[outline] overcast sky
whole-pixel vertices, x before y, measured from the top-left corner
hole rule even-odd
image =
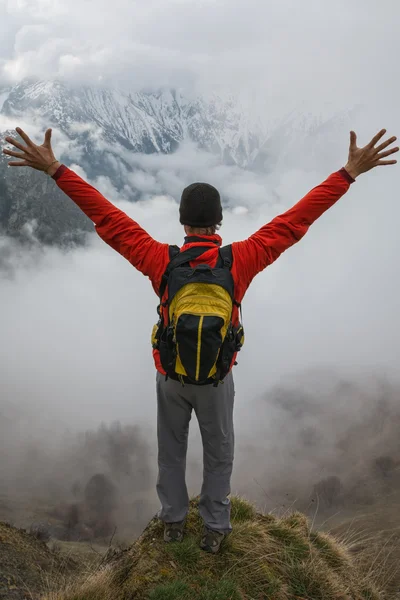
[[[121,0],[0,0],[0,86],[12,85],[24,77],[64,78],[71,83],[90,82],[133,89],[170,85],[183,87],[189,93],[228,89],[247,95],[261,109],[278,116],[283,106],[297,106],[316,113],[328,102],[330,114],[364,104],[356,120],[328,132],[333,151],[317,161],[315,169],[303,168],[303,156],[293,155],[268,177],[215,164],[215,159],[192,150],[169,157],[134,157],[141,169],[129,182],[149,197],[147,202],[132,205],[120,200],[106,175],[94,183],[160,240],[178,244],[183,237],[174,200],[156,193],[163,181],[177,191],[190,178],[207,177],[235,195],[236,204],[249,208],[249,213],[226,211],[222,233],[226,242],[244,237],[301,198],[309,189],[347,162],[348,128],[355,127],[363,144],[382,126],[400,136],[398,65],[399,48],[400,3],[396,0],[279,1],[243,0],[147,0],[143,2]],[[400,297],[398,278],[399,167],[379,169],[360,178],[347,195],[314,226],[305,239],[256,279],[243,304],[247,341],[236,372],[238,436],[254,416],[253,402],[274,384],[318,365],[343,370],[355,377],[358,372],[385,372],[395,379],[400,351],[398,312]],[[114,420],[155,424],[154,374],[149,338],[155,315],[156,298],[147,281],[93,235],[88,247],[66,254],[56,249],[26,253],[4,238],[0,244],[10,246],[14,277],[1,279],[0,333],[0,362],[3,368],[2,395],[10,401],[40,408],[36,418],[43,423],[50,413],[63,422],[89,426]],[[263,407],[259,422],[270,426],[268,407]],[[305,154],[314,150],[303,146],[301,127],[295,133]],[[349,422],[359,419],[359,404],[353,412],[349,406]],[[266,447],[271,452],[280,441],[271,437]]]
[[[313,99],[315,103],[330,100],[346,104],[351,97],[353,102],[377,97],[377,90],[392,95],[398,87],[396,79],[400,42],[398,31],[400,20],[400,4],[395,0],[378,3],[373,0],[338,0],[331,2],[324,0],[267,0],[116,0],[110,4],[109,0],[96,0],[95,4],[88,0],[0,0],[0,76],[3,84],[15,82],[24,77],[62,77],[71,81],[97,82],[138,89],[145,85],[155,87],[170,85],[200,90],[228,87],[240,92],[263,91],[263,99],[287,103],[290,97]]]

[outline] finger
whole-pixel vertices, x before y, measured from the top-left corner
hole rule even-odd
[[[18,158],[24,159],[25,157],[25,153],[20,152],[16,152],[11,150],[4,149],[3,152],[6,155]]]
[[[35,145],[31,140],[27,134],[20,128],[16,128],[16,131],[25,142],[28,146],[33,146]]]
[[[6,137],[8,138],[5,138],[6,142],[10,144],[23,151],[27,151],[28,149],[27,147],[22,145],[21,143],[14,139],[10,137]]]
[[[25,160],[23,161],[12,161],[7,164],[11,167],[18,167],[27,166],[31,166],[30,162]]]
[[[386,157],[393,154],[398,152],[399,151],[399,147],[395,147],[385,152],[383,152],[377,155],[377,157],[376,157],[378,160]]]
[[[386,131],[386,129],[383,129],[373,137],[369,144],[367,144],[366,148],[373,148],[378,141],[385,135]]]
[[[377,153],[380,152],[388,146],[397,140],[397,138],[395,135],[388,140],[380,145],[375,149]]]
[[[49,147],[51,147],[51,142],[52,130],[50,127],[45,133],[45,137],[44,146]]]
[[[391,160],[387,161],[383,160],[380,160],[377,164],[377,166],[392,165],[397,164],[397,160]]]
[[[356,149],[357,147],[357,136],[355,132],[354,131],[350,131],[350,150]]]

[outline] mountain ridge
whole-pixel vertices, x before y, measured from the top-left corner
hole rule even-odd
[[[11,124],[31,122],[33,130],[43,132],[46,127],[53,127],[57,136],[57,156],[67,165],[79,164],[91,182],[105,175],[120,196],[130,201],[140,199],[142,193],[128,177],[139,168],[134,157],[146,155],[173,155],[186,144],[209,156],[215,165],[229,166],[245,173],[246,171],[268,173],[296,168],[317,168],[322,159],[333,161],[338,130],[349,121],[351,111],[332,112],[332,107],[321,107],[315,114],[297,107],[279,117],[255,112],[239,98],[231,95],[186,97],[182,90],[127,92],[90,86],[72,87],[60,81],[23,81],[10,88],[0,90],[0,133],[12,135]],[[82,241],[87,231],[92,231],[92,224],[58,189],[43,180],[41,174],[15,169],[8,171],[6,156],[0,156],[0,231],[14,237],[25,238],[25,225],[33,222],[36,236],[40,242],[63,245]],[[157,185],[158,193],[175,196],[176,186],[168,187],[164,180]],[[224,194],[226,204],[230,204],[229,196]]]

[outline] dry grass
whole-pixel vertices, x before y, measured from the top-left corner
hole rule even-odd
[[[400,494],[396,492],[386,498],[382,498],[368,509],[356,510],[356,516],[352,518],[349,516],[345,519],[343,515],[339,514],[335,521],[330,523],[330,530],[335,537],[341,539],[348,548],[354,561],[367,576],[374,579],[380,587],[386,591],[386,597],[394,600],[400,598],[400,526],[399,522],[400,510]]]
[[[79,569],[79,565],[73,557],[52,552],[44,543],[25,531],[0,522],[0,598],[9,598],[13,600],[21,600],[27,598],[37,598],[39,594],[54,584],[59,586],[69,580],[71,575],[76,573]]]
[[[162,540],[163,523],[153,520],[138,541],[129,549],[110,558],[106,566],[86,579],[78,586],[71,587],[60,594],[48,593],[46,600],[309,600],[379,600],[383,598],[374,587],[372,579],[362,574],[351,553],[343,544],[326,534],[311,532],[307,519],[298,512],[280,519],[269,515],[258,515],[250,504],[241,499],[232,498],[232,518],[234,529],[217,556],[210,556],[198,548],[202,525],[198,515],[196,503],[192,502],[187,524],[187,534],[182,544],[164,544]]]

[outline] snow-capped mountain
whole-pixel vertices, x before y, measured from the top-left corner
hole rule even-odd
[[[121,144],[130,151],[148,153],[157,152],[170,153],[184,140],[189,139],[205,150],[220,154],[222,159],[243,166],[249,166],[266,136],[261,123],[252,122],[234,98],[223,99],[219,97],[187,99],[180,92],[173,90],[131,94],[112,90],[90,87],[70,88],[59,82],[31,82],[25,81],[3,94],[1,114],[12,119],[29,115],[40,117],[60,129],[69,137],[73,137],[87,125],[99,128],[105,141]]]
[[[316,166],[319,160],[333,152],[330,142],[349,117],[349,112],[335,113],[329,105],[310,111],[301,106],[282,114],[254,111],[249,103],[232,96],[186,97],[181,91],[173,90],[150,91],[130,93],[94,87],[70,87],[58,81],[22,82],[9,89],[0,90],[0,134],[10,131],[18,124],[29,123],[37,130],[52,126],[58,135],[57,156],[67,164],[78,163],[93,182],[100,176],[106,176],[120,195],[132,201],[140,197],[134,185],[127,183],[127,176],[137,168],[131,158],[140,155],[173,154],[182,144],[189,143],[212,157],[214,164],[229,165],[239,169],[271,171],[276,168]],[[36,234],[40,239],[51,243],[80,238],[80,233],[92,228],[91,224],[70,201],[55,189],[53,184],[35,172],[17,169],[7,171],[5,156],[0,159],[0,228],[12,235],[19,235],[27,222],[37,222]],[[166,187],[165,178],[150,193],[178,194],[179,190]],[[51,201],[56,196],[57,202]]]

